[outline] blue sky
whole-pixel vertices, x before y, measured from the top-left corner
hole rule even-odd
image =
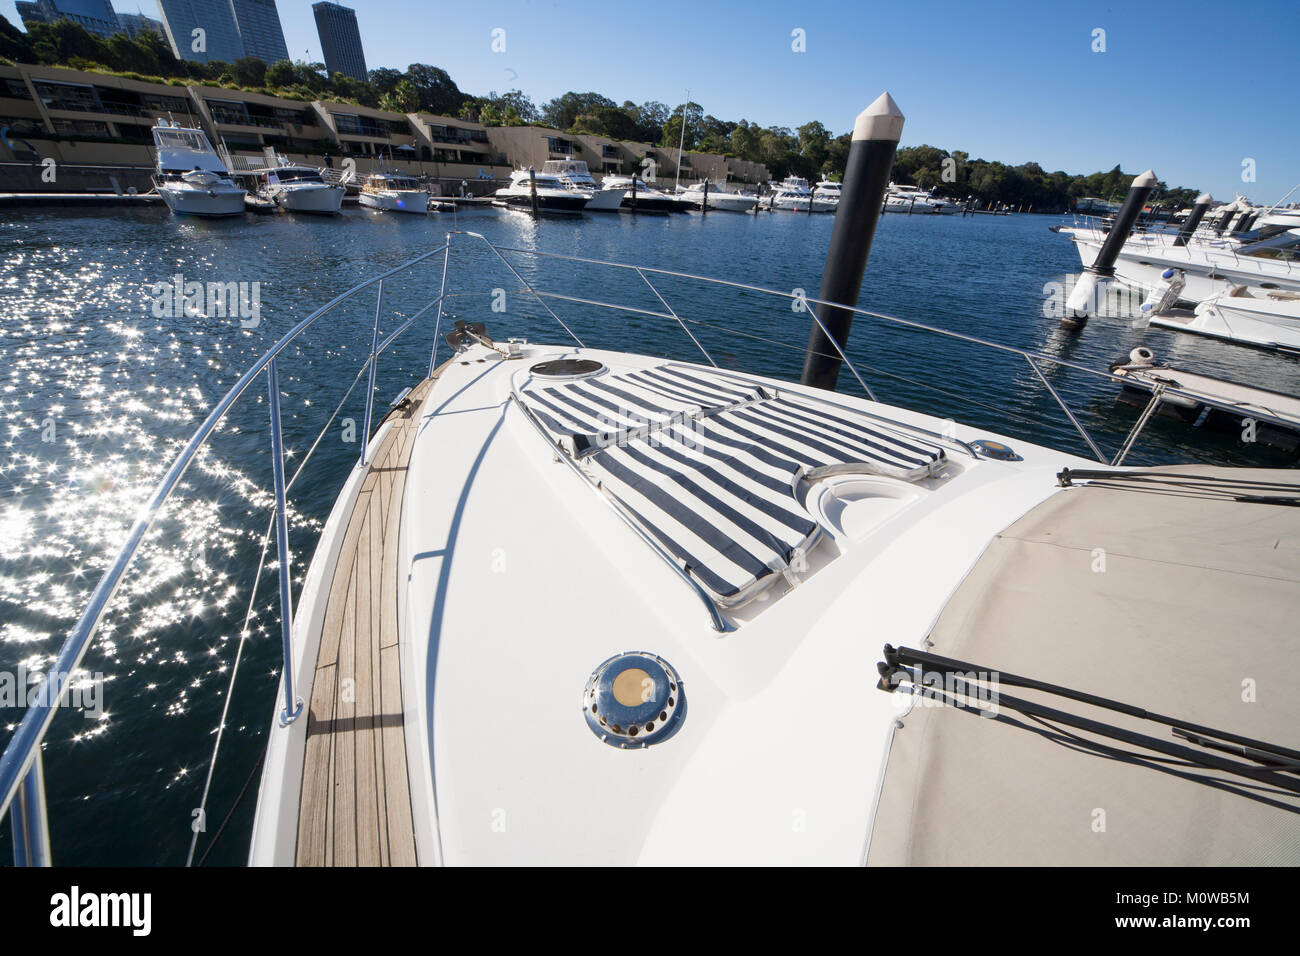
[[[514,0],[444,3],[421,0],[355,0],[368,65],[403,68],[413,61],[442,66],[467,93],[520,88],[539,103],[568,90],[594,90],[617,100],[682,102],[686,87],[706,111],[720,118],[791,126],[816,118],[836,133],[850,130],[855,115],[884,89],[891,92],[907,116],[903,144],[925,143],[1011,163],[1030,161],[1075,173],[1121,166],[1132,173],[1151,166],[1167,183],[1203,188],[1226,200],[1239,190],[1257,201],[1273,202],[1300,180],[1300,130],[1294,106],[1294,69],[1300,61],[1300,1],[1071,3],[1049,0],[1038,2],[789,3],[753,0],[706,4],[669,0],[648,6]],[[309,0],[278,0],[290,56],[321,58]],[[158,14],[154,0],[113,0],[117,10]],[[491,52],[493,29],[505,29],[505,53]],[[792,51],[794,29],[806,31],[806,53]],[[1255,160],[1256,182],[1242,182],[1242,162]],[[1105,52],[1092,52],[1094,29],[1105,29]],[[12,0],[0,0],[0,10],[14,19]]]

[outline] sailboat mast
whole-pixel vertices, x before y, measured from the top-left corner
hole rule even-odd
[[[679,185],[681,162],[684,144],[684,137],[686,125],[687,110],[690,100],[690,90],[686,89],[686,101],[683,106],[682,111],[682,117],[681,132],[679,142],[679,152],[676,165],[675,188]]]

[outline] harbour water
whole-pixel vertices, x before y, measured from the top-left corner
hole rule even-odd
[[[24,213],[0,225],[0,674],[47,666],[148,492],[207,411],[260,353],[312,310],[358,282],[440,244],[457,225],[509,247],[648,265],[815,296],[833,218],[779,213],[541,219],[487,210],[421,217],[348,209],[340,218],[244,217],[229,221],[190,220],[142,210]],[[268,526],[270,472],[265,385],[251,388],[174,498],[129,576],[85,662],[82,707],[59,714],[44,749],[54,858],[62,864],[184,863],[241,633],[248,632],[197,853],[210,864],[241,863],[246,855],[259,766],[278,679],[280,644],[273,563],[256,575]],[[1070,243],[1046,230],[1053,219],[1025,217],[886,216],[878,228],[860,304],[865,308],[1102,370],[1141,343],[1175,365],[1290,393],[1300,390],[1300,360],[1158,329],[1134,330],[1121,318],[1096,318],[1080,336],[1065,333],[1044,312],[1044,300],[1080,266]],[[1016,355],[859,316],[848,351],[878,399],[1086,455],[1086,447],[1030,367]],[[359,448],[344,426],[359,432],[364,399],[357,375],[370,346],[375,295],[366,291],[322,320],[280,364],[289,475],[339,408],[293,490],[292,542],[298,584],[318,532]],[[811,319],[786,301],[655,277],[655,285],[718,364],[796,379]],[[564,343],[566,334],[479,242],[461,236],[452,259],[447,316],[485,322],[492,336]],[[701,359],[677,323],[552,300],[549,305],[589,345]],[[1149,425],[1129,464],[1207,461],[1278,466],[1294,464],[1294,456],[1158,418]],[[650,310],[663,308],[637,274],[520,257],[511,262],[540,288]],[[1115,402],[1115,384],[1043,364],[1053,385],[1106,452],[1114,454],[1139,412]],[[379,359],[377,409],[428,369],[433,312]],[[167,314],[167,289],[192,282],[244,283],[245,308],[234,316]],[[392,329],[436,294],[442,271],[439,255],[385,286],[384,329]],[[6,736],[21,717],[21,707],[0,710]],[[846,370],[840,388],[859,390]]]

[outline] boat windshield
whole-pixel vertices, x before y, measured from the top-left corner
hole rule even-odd
[[[210,152],[211,148],[205,135],[199,131],[170,129],[155,129],[153,133],[156,145],[161,149],[190,150],[204,152]]]
[[[308,168],[287,167],[275,171],[275,176],[279,183],[291,182],[318,183],[324,182],[318,170]]]

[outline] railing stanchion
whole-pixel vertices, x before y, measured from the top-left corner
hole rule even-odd
[[[1028,353],[1021,353],[1047,389],[1051,395],[1102,464],[1107,464],[1105,457],[1086,430],[1069,408]]]
[[[446,285],[451,238],[451,234],[447,232],[444,251],[444,260],[438,305],[431,356],[428,373],[428,377],[432,377],[436,367],[436,356],[438,348],[441,322]]]
[[[1162,401],[1165,386],[1161,384],[1156,384],[1153,389],[1151,399],[1142,412],[1122,447],[1110,465],[1115,467],[1121,465],[1147,423]]]
[[[367,455],[371,424],[377,361],[377,354],[381,314],[383,298],[383,280],[378,283],[378,290],[369,362],[370,364],[361,445],[361,449],[359,461],[360,465],[365,466],[367,462]]]
[[[11,825],[14,865],[24,867],[42,866],[47,867],[51,865],[47,810],[41,753],[37,750],[31,765],[24,777],[11,807]]]
[[[285,706],[280,716],[280,726],[288,726],[302,713],[303,701],[294,695],[294,676],[292,650],[291,560],[288,541],[286,491],[283,460],[283,449],[278,381],[277,360],[273,358],[268,365],[268,385],[270,404],[271,434],[273,458],[273,478],[275,501],[275,527],[277,544],[283,659],[283,683],[285,694]]]

